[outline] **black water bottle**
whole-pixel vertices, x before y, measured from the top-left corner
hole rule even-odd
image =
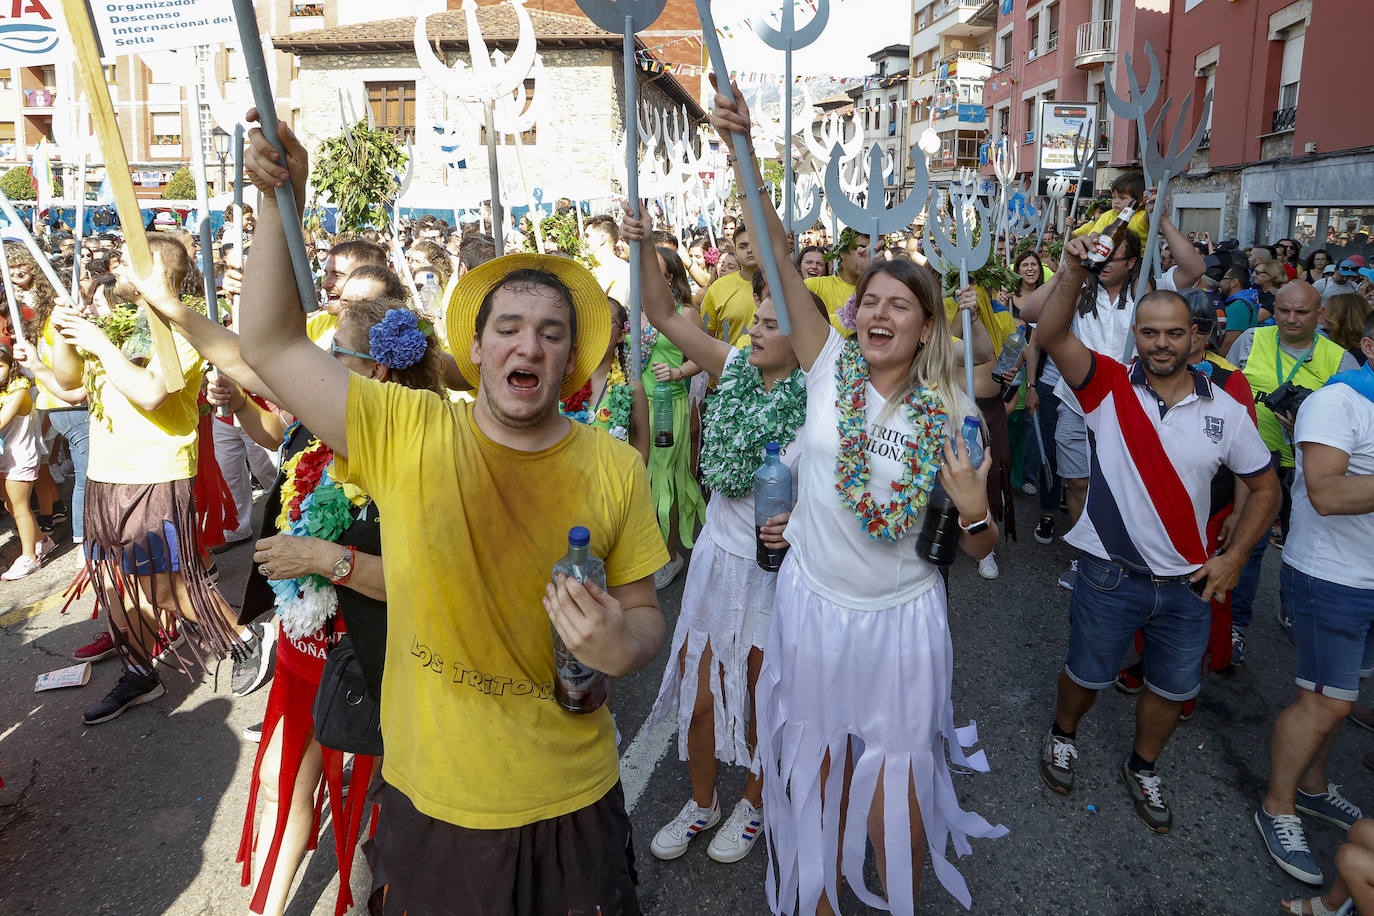
[[[952,565],[955,559],[961,533],[959,522],[959,511],[937,479],[934,483],[929,498],[922,529],[916,543],[917,554],[936,566],[944,567]]]

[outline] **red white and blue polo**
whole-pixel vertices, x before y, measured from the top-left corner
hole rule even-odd
[[[1209,516],[1211,480],[1223,465],[1241,477],[1255,477],[1270,468],[1271,456],[1245,406],[1192,367],[1188,367],[1195,389],[1170,408],[1150,385],[1143,367],[1137,359],[1128,367],[1096,352],[1086,380],[1075,389],[1089,433],[1091,458],[1088,496],[1083,514],[1064,540],[1101,559],[1111,560],[1137,571],[1162,576],[1181,576],[1193,572],[1207,560],[1205,527]]]

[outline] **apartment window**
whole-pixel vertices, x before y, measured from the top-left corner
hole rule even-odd
[[[1208,95],[1212,95],[1215,100],[1215,89],[1216,65],[1210,65],[1206,70],[1204,77],[1204,89],[1201,99],[1205,100]],[[1212,114],[1214,106],[1208,108],[1205,128],[1210,130],[1212,123]]]
[[[1045,47],[1046,52],[1057,50],[1059,23],[1059,5],[1055,3],[1048,6],[1044,14],[1046,22],[1047,32]]]
[[[322,2],[307,2],[307,0],[294,0],[292,6],[290,16],[295,17],[324,16],[324,6]]]
[[[1033,142],[1034,132],[1036,125],[1036,101],[1033,97],[1024,101],[1024,115],[1025,131],[1024,142],[1029,143]]]
[[[1003,107],[998,110],[998,127],[997,136],[1006,136],[1010,131],[1010,107]]]
[[[1039,55],[1041,49],[1040,36],[1040,28],[1041,16],[1038,14],[1029,18],[1028,23],[1028,60],[1033,59]]]
[[[150,120],[151,134],[151,143],[156,146],[175,146],[180,147],[182,140],[181,134],[182,124],[182,117],[180,112],[156,112],[151,114]]]
[[[889,116],[888,130],[887,131],[888,136],[896,136],[898,116],[898,111],[897,96],[889,96],[888,106]]]
[[[1013,31],[1009,30],[1005,33],[998,36],[997,43],[997,66],[1000,68],[1008,67],[1012,63],[1013,53]]]
[[[390,81],[386,82],[369,82],[365,84],[368,102],[376,127],[403,138],[415,136],[415,123],[416,81]]]
[[[1297,106],[1305,36],[1305,29],[1301,25],[1287,31],[1283,40],[1278,109],[1289,109]]]

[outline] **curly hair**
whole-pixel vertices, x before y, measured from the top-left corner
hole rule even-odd
[[[32,293],[32,317],[23,321],[23,335],[30,340],[37,340],[45,327],[57,300],[56,292],[32,255],[22,243],[15,241],[4,241],[5,253],[11,272],[16,267],[25,267],[32,279],[28,291]],[[4,290],[0,287],[0,299],[7,307],[8,303],[4,298]]]

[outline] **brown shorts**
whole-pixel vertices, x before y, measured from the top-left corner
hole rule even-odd
[[[467,829],[420,814],[404,794],[387,784],[381,791],[376,846],[388,885],[384,913],[388,916],[551,916],[640,916],[629,818],[625,811],[623,791],[619,782],[598,801],[573,813],[515,828],[491,830]]]

